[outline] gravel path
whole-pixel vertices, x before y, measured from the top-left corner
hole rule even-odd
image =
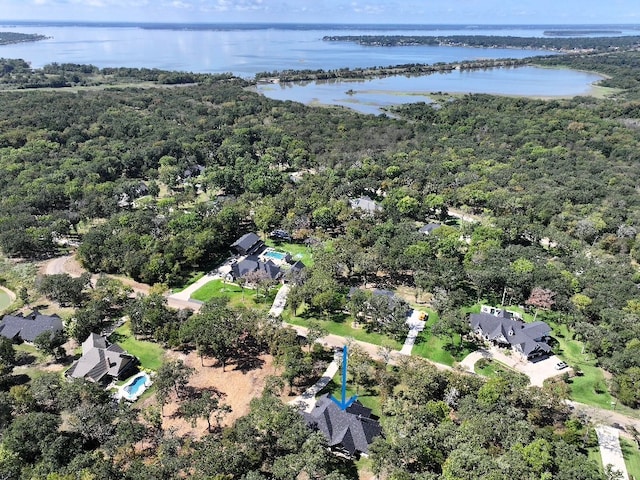
[[[616,470],[621,473],[624,480],[628,480],[629,478],[619,441],[619,432],[615,428],[603,425],[600,425],[595,428],[598,438],[603,466],[611,465]]]

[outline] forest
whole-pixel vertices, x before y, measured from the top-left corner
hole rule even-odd
[[[356,42],[363,45],[372,46],[410,46],[421,45],[462,46],[499,48],[518,48],[541,49],[553,51],[569,52],[577,50],[582,51],[603,52],[621,49],[629,50],[636,47],[640,41],[640,36],[621,36],[583,37],[568,36],[558,37],[525,37],[474,35],[436,36],[375,35],[362,35],[360,36],[325,36],[322,40],[336,42]]]
[[[640,52],[630,50],[536,59],[533,63],[592,70],[608,75],[606,85],[617,89],[611,98],[532,99],[483,95],[434,95],[437,101],[393,107],[393,118],[270,100],[251,91],[249,82],[230,76],[54,64],[32,71],[24,61],[2,59],[0,81],[10,86],[0,97],[0,250],[13,262],[41,261],[63,253],[70,238],[79,242],[77,257],[91,273],[123,275],[157,288],[156,296],[129,298],[130,293],[107,281],[89,288],[88,279],[49,278],[29,287],[70,308],[68,333],[79,341],[127,312],[134,334],[170,349],[191,349],[224,363],[257,352],[271,352],[283,364],[287,385],[276,379],[252,404],[248,415],[199,439],[177,437],[161,428],[162,410],[122,404],[115,410],[107,393],[93,384],[42,374],[31,380],[11,373],[19,363],[11,343],[0,342],[0,472],[6,479],[141,479],[145,478],[294,479],[302,471],[310,478],[357,478],[355,463],[329,454],[324,437],[305,428],[300,416],[280,402],[279,391],[309,373],[321,353],[297,344],[295,337],[275,329],[263,315],[214,299],[197,314],[169,309],[160,291],[184,287],[195,273],[211,270],[229,255],[229,246],[243,233],[285,229],[297,243],[312,245],[314,262],[290,293],[290,309],[304,308],[321,316],[340,314],[350,307],[349,289],[366,284],[392,289],[407,286],[429,295],[442,319],[460,316],[461,309],[482,302],[536,308],[535,292],[549,292],[541,317],[567,329],[612,377],[609,388],[622,405],[640,407],[640,275],[637,266],[640,261],[640,109],[637,74]],[[384,435],[371,446],[370,468],[382,479],[602,479],[604,474],[586,455],[595,442],[591,429],[564,404],[568,386],[561,382],[529,389],[521,377],[509,373],[489,379],[439,370],[423,362],[410,360],[393,365],[364,361],[358,374],[377,389]],[[178,398],[185,418],[224,416],[223,399],[188,395],[184,388],[191,371],[178,363],[165,362],[157,375],[159,399]],[[353,209],[349,200],[368,195],[381,207],[373,214]],[[428,236],[419,232],[420,226],[435,220],[444,225]],[[462,211],[478,221],[460,222],[448,214]],[[442,324],[442,332],[456,331],[460,323]]]

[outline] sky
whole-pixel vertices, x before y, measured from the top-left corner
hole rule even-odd
[[[352,23],[459,24],[640,24],[640,0],[390,0],[0,0],[0,20],[50,20],[156,22],[185,23],[191,22],[206,23],[237,22]]]

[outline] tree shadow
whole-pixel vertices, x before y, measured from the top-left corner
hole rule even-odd
[[[37,360],[36,356],[32,354],[25,352],[18,352],[16,355],[15,362],[15,366],[24,366],[32,364]]]

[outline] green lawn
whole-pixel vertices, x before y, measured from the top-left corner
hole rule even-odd
[[[583,343],[573,339],[566,325],[549,322],[553,330],[553,336],[559,343],[554,349],[555,353],[573,368],[578,368],[583,374],[573,377],[570,384],[571,398],[576,401],[606,409],[612,409],[612,403],[613,397],[609,394],[603,372],[599,367],[595,366],[595,359],[590,355],[583,354]]]
[[[420,308],[419,310],[427,312],[429,316],[424,330],[420,333],[412,350],[412,355],[423,357],[433,362],[451,366],[457,361],[461,360],[478,347],[466,341],[462,347],[460,345],[460,338],[457,334],[454,339],[454,349],[451,348],[451,339],[447,338],[437,337],[431,333],[431,327],[439,320],[439,316],[435,311],[425,308]]]
[[[360,391],[357,395],[357,400],[364,406],[371,409],[373,414],[379,417],[381,416],[381,403],[377,389],[374,388],[368,391],[360,387]],[[320,396],[326,393],[330,393],[339,400],[341,396],[341,371],[339,371],[329,383],[317,396]],[[356,387],[352,384],[348,383],[346,391],[346,397],[349,398],[356,394]]]
[[[640,479],[640,450],[635,442],[622,437],[620,437],[620,442],[623,455],[628,472],[631,477],[638,479]]]
[[[161,366],[164,354],[164,349],[158,344],[146,341],[136,340],[131,331],[129,323],[127,322],[116,330],[109,340],[118,344],[129,353],[135,356],[139,359],[141,366],[146,369],[157,370]]]
[[[480,361],[475,364],[474,369],[475,373],[487,377],[494,377],[498,376],[502,373],[509,371],[508,369],[498,362],[487,359],[486,366],[482,367],[480,365],[485,363]]]
[[[253,308],[270,308],[277,292],[278,288],[272,288],[266,299],[263,295],[263,290],[260,291],[260,302],[257,301],[256,290],[247,288],[242,288],[236,284],[226,283],[218,278],[207,283],[193,293],[190,298],[204,302],[213,298],[228,297],[232,306],[240,306],[242,305]]]
[[[335,315],[329,319],[310,317],[292,316],[290,311],[284,311],[282,317],[284,321],[291,324],[305,327],[309,326],[310,321],[317,321],[328,333],[344,337],[351,337],[360,341],[382,346],[384,345],[397,350],[402,349],[402,344],[385,335],[377,333],[369,333],[363,328],[353,328],[351,325],[351,317],[345,314]]]
[[[312,250],[304,244],[281,242],[277,242],[277,243],[270,239],[269,239],[264,243],[268,246],[273,248],[277,251],[290,253],[295,260],[301,260],[306,266],[310,267],[314,265]]]

